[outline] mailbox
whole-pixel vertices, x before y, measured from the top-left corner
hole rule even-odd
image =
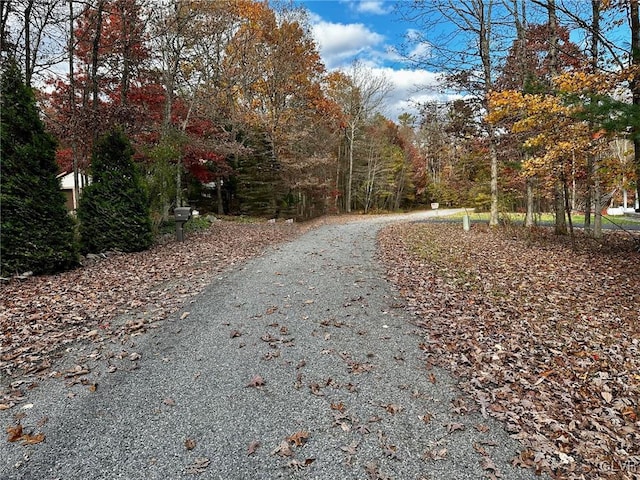
[[[177,241],[181,242],[184,241],[183,225],[191,218],[191,207],[178,207],[174,209],[174,216],[176,224],[176,235]]]
[[[174,209],[175,222],[184,222],[188,221],[191,217],[191,207],[178,207]]]

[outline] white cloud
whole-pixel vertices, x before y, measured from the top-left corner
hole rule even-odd
[[[387,67],[382,68],[372,68],[372,74],[381,75],[387,78],[393,87],[386,101],[386,110],[381,112],[392,120],[396,120],[399,115],[404,112],[415,114],[418,112],[417,105],[437,98],[442,98],[438,88],[439,82],[439,74],[422,69],[394,69]]]
[[[310,18],[312,23],[312,32],[325,66],[330,70],[340,69],[347,73],[353,60],[356,58],[374,74],[386,77],[392,86],[386,102],[386,107],[381,113],[395,121],[402,112],[417,114],[418,104],[433,100],[446,100],[445,95],[439,91],[439,74],[422,69],[394,68],[382,65],[389,61],[402,63],[406,58],[401,57],[394,49],[385,43],[385,37],[360,23],[345,24],[329,22],[312,13]],[[363,1],[358,4],[358,8],[374,8],[374,4],[381,8],[385,5],[380,1]],[[428,48],[427,43],[417,43],[413,54],[425,54]]]
[[[361,0],[357,5],[355,9],[361,13],[366,13],[380,15],[384,15],[390,13],[392,7],[385,7],[383,1],[377,0]]]
[[[335,23],[318,20],[313,23],[312,31],[320,52],[327,68],[331,69],[351,62],[353,58],[363,54],[372,52],[376,47],[384,42],[384,36],[372,31],[362,24],[358,23],[347,24]]]

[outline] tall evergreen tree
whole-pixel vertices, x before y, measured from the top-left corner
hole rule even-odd
[[[133,149],[128,139],[120,129],[114,129],[98,140],[94,149],[91,168],[92,182],[85,190],[79,204],[78,213],[81,246],[83,252],[101,252],[109,250],[117,250],[125,252],[142,251],[152,244],[152,232],[147,195],[143,185],[141,176],[132,160]]]
[[[56,142],[45,130],[38,111],[32,90],[25,85],[19,68],[14,59],[7,59],[1,81],[0,114],[0,260],[2,275],[9,275],[29,271],[36,273],[50,273],[73,267],[77,262],[77,251],[74,239],[74,224],[65,207],[65,200],[57,178],[58,168],[55,158]]]

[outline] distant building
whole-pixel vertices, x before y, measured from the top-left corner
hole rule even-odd
[[[57,177],[60,181],[61,189],[65,195],[66,201],[67,210],[74,213],[77,208],[79,199],[76,197],[74,185],[74,176],[73,172],[62,172]],[[81,192],[83,188],[91,182],[91,178],[84,174],[79,174],[80,186],[79,191]]]

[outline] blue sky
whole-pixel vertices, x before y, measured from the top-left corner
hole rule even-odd
[[[411,31],[411,26],[402,20],[393,12],[396,1],[380,0],[298,0],[298,3],[309,10],[313,34],[324,62],[329,70],[348,67],[355,58],[365,63],[376,75],[384,75],[394,87],[389,96],[384,114],[391,119],[396,120],[398,115],[404,111],[416,113],[415,102],[423,102],[433,97],[433,92],[417,91],[422,86],[436,84],[436,74],[420,69],[413,68],[404,62],[394,51],[403,41],[406,34]]]

